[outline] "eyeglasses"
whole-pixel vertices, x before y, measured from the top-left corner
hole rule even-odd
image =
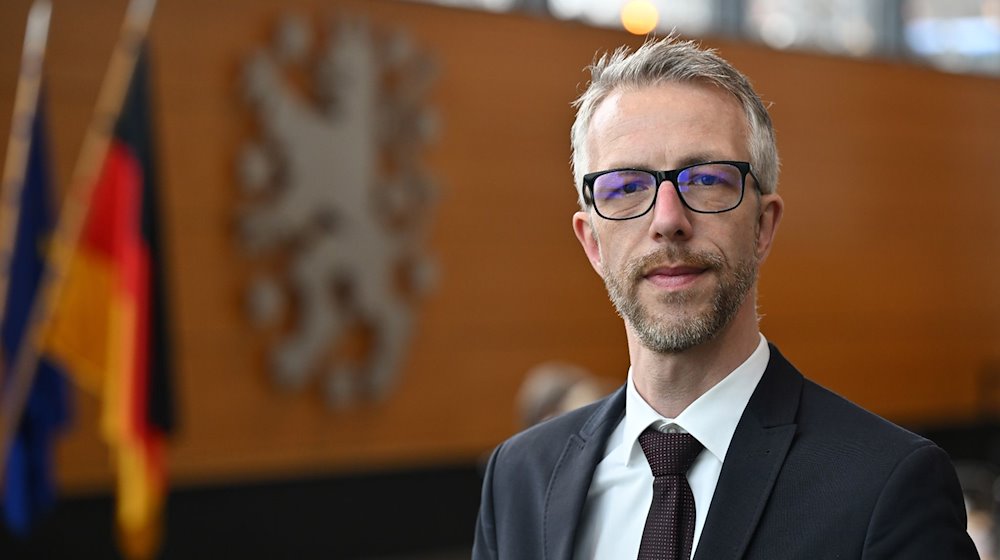
[[[611,220],[625,220],[639,217],[647,213],[654,206],[660,185],[665,181],[670,181],[685,207],[697,213],[721,213],[735,209],[742,201],[745,189],[746,175],[750,175],[759,183],[748,162],[730,161],[714,161],[696,164],[674,170],[658,171],[639,169],[615,169],[586,174],[583,178],[583,190],[585,201],[593,206],[601,217]]]

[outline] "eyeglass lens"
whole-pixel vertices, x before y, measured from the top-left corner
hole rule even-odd
[[[739,203],[742,195],[743,174],[735,165],[721,163],[711,163],[692,166],[681,170],[677,178],[677,188],[684,202],[693,210],[704,212],[717,212],[731,209]],[[657,190],[657,181],[654,175],[646,171],[630,170],[608,172],[596,178],[593,183],[594,204],[601,215],[620,219],[638,216],[644,213],[652,206]]]

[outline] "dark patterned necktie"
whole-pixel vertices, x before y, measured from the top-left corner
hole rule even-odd
[[[686,472],[702,449],[701,443],[688,433],[663,433],[648,427],[639,437],[639,442],[654,474],[653,489],[653,498],[644,528],[637,560],[689,560],[692,550],[695,521],[695,505],[694,498],[686,477]]]

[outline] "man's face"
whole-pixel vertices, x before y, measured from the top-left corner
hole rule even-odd
[[[603,277],[614,305],[643,346],[660,353],[678,353],[713,339],[739,314],[755,314],[753,291],[760,261],[766,256],[781,212],[781,199],[774,194],[758,197],[754,181],[748,175],[744,200],[735,210],[719,214],[697,214],[685,208],[672,184],[662,183],[654,208],[644,216],[626,221],[607,221],[591,211],[574,215],[574,228],[595,270]],[[602,102],[592,118],[586,141],[586,172],[625,167],[665,170],[713,160],[749,161],[746,117],[735,97],[709,84],[671,83],[634,90],[618,90]]]

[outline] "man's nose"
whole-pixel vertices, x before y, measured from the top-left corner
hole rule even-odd
[[[654,239],[678,241],[689,239],[692,233],[692,225],[690,221],[690,211],[684,204],[674,185],[668,181],[664,181],[659,185],[653,209],[651,210],[652,216],[650,227],[650,234]]]

